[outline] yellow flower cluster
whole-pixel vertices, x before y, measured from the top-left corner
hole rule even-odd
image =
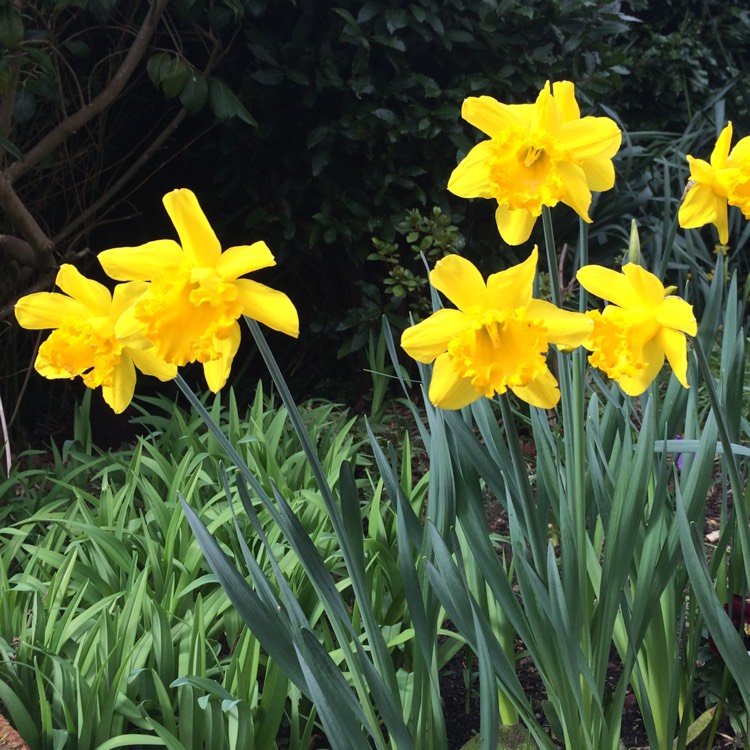
[[[125,409],[133,397],[136,369],[164,380],[174,378],[178,367],[194,361],[202,363],[208,387],[216,393],[225,383],[240,342],[239,318],[244,314],[295,338],[299,330],[297,311],[286,295],[243,276],[276,263],[265,242],[223,249],[192,192],[184,188],[165,195],[163,202],[181,241],[157,240],[140,246],[109,249],[98,255],[105,272],[120,283],[111,294],[104,286],[80,275],[72,266],[62,265],[56,281],[63,293],[37,293],[20,299],[15,309],[18,320],[25,328],[54,330],[39,350],[35,368],[47,378],[82,377],[87,387],[102,387],[104,398],[117,413]],[[550,409],[560,400],[558,384],[546,361],[550,344],[568,350],[581,345],[591,351],[589,360],[633,396],[643,393],[667,359],[680,383],[687,388],[687,337],[696,335],[697,325],[690,305],[666,289],[657,277],[632,262],[618,272],[592,264],[579,269],[577,279],[584,288],[610,302],[602,311],[570,313],[532,295],[538,257],[536,246],[527,261],[483,279],[474,264],[456,255],[440,260],[430,275],[431,284],[455,304],[455,309],[442,309],[403,332],[401,345],[418,362],[434,364],[429,396],[435,406],[458,410],[480,398],[511,391],[532,405]],[[621,144],[621,131],[609,117],[581,117],[572,82],[547,83],[533,104],[507,105],[487,96],[467,98],[461,116],[490,137],[474,146],[452,173],[447,187],[458,196],[495,199],[498,233],[510,245],[526,242],[542,209],[564,202],[588,222],[593,192],[613,188],[615,176],[612,160]],[[730,152],[731,122],[720,134],[709,163],[689,156],[690,180],[677,218],[685,228],[716,224],[722,246],[728,240],[727,205],[739,206],[750,219],[750,137],[741,139]]]
[[[536,246],[527,261],[484,279],[469,261],[453,255],[440,260],[430,275],[431,284],[455,304],[457,309],[443,309],[405,331],[400,342],[407,353],[421,363],[434,362],[429,398],[434,405],[446,409],[459,409],[480,398],[511,391],[522,400],[544,409],[555,406],[560,396],[557,382],[547,365],[546,356],[550,343],[566,350],[582,345],[591,352],[589,360],[633,396],[644,393],[667,359],[680,383],[687,388],[687,335],[696,336],[697,324],[690,305],[666,289],[657,277],[632,262],[618,272],[591,264],[578,270],[577,278],[584,288],[610,302],[603,310],[583,314],[567,312],[531,296],[538,257]],[[453,172],[447,188],[461,197],[493,198],[497,201],[496,220],[500,236],[511,246],[526,242],[543,207],[567,203],[587,222],[592,191],[610,190],[614,183],[613,159],[622,137],[614,121],[604,117],[580,117],[572,82],[545,85],[534,104],[507,105],[485,96],[465,100],[462,117],[491,137],[475,146]],[[724,193],[744,208],[750,206],[750,192],[740,167],[749,139],[743,139],[726,159],[731,130],[715,153],[723,154],[714,165],[727,187]],[[689,194],[681,211],[695,218],[708,199],[703,188]]]
[[[209,389],[216,392],[226,383],[240,340],[239,316],[246,315],[295,338],[300,333],[297,311],[287,295],[241,276],[276,264],[265,242],[223,250],[192,191],[183,188],[166,194],[162,200],[181,241],[157,240],[140,246],[111,249],[98,254],[105,272],[114,280],[127,282],[116,286],[113,295],[104,286],[81,275],[72,265],[62,265],[55,281],[64,294],[43,292],[22,297],[14,308],[20,325],[30,329],[55,329],[40,348],[34,368],[46,378],[72,378],[80,375],[89,388],[101,386],[105,401],[119,414],[128,406],[134,394],[136,369],[165,381],[175,377],[178,367],[194,361],[201,362]]]
[[[667,358],[681,384],[687,388],[687,335],[695,336],[698,328],[690,304],[668,293],[657,277],[635,264],[626,264],[621,273],[593,264],[579,269],[577,278],[585,289],[613,303],[603,310],[582,314],[561,310],[551,303],[531,297],[537,262],[537,247],[526,261],[483,280],[478,270],[466,259],[456,256],[443,257],[430,274],[430,283],[456,305],[457,309],[441,309],[404,332],[400,343],[408,355],[421,363],[435,362],[428,396],[434,405],[446,409],[459,409],[482,397],[489,397],[511,390],[517,397],[539,408],[554,408],[560,397],[557,381],[547,366],[545,355],[551,343],[567,350],[582,345],[591,351],[590,363],[601,369],[630,395],[641,395],[655,378]]]
[[[688,186],[678,216],[680,226],[687,228],[698,228],[710,223],[715,225],[718,231],[720,243],[725,246],[728,241],[728,205],[739,207],[746,219],[750,219],[750,137],[743,138],[730,150],[733,123],[729,122],[719,136],[708,162],[688,155],[687,159],[690,166],[690,176]]]
[[[553,207],[560,201],[571,207],[587,222],[591,221],[588,212],[592,199],[592,191],[604,191],[613,187],[615,176],[612,159],[621,144],[621,132],[614,121],[606,117],[581,117],[572,82],[562,81],[544,87],[534,104],[508,105],[487,96],[466,98],[461,116],[491,138],[476,145],[454,171],[447,188],[460,197],[493,198],[498,204],[495,216],[500,235],[509,245],[518,245],[527,241],[543,206]]]

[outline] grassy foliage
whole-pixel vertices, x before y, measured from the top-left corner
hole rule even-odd
[[[228,554],[241,557],[231,526],[232,511],[216,481],[223,460],[215,439],[200,428],[200,419],[164,400],[151,399],[139,421],[151,431],[132,450],[99,455],[89,441],[86,409],[79,416],[76,440],[48,456],[28,453],[22,460],[32,465],[4,481],[0,493],[6,498],[0,559],[0,704],[32,748],[74,747],[85,748],[160,744],[175,748],[268,747],[278,734],[289,736],[289,747],[306,747],[314,727],[315,712],[261,650],[258,641],[244,626],[210,571],[180,508],[178,495],[191,504]],[[340,567],[338,548],[309,469],[284,411],[258,388],[252,407],[241,417],[231,394],[223,406],[218,399],[208,406],[269,492],[274,485],[282,491],[333,572]],[[302,410],[330,481],[335,485],[343,461],[367,469],[351,420],[330,404],[310,404]],[[379,585],[380,577],[399,578],[389,556],[389,515],[380,502],[382,488],[376,488],[367,512],[372,532],[368,542],[384,561],[372,573],[382,621],[397,632],[404,608],[388,594],[395,587]],[[313,623],[321,617],[318,599],[279,529],[261,509],[259,517],[289,585]],[[263,547],[247,533],[262,571],[272,574]],[[246,516],[239,527],[248,532]]]

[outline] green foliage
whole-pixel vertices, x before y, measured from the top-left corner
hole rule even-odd
[[[376,237],[372,239],[376,252],[369,254],[367,259],[386,263],[387,273],[384,283],[386,293],[408,301],[408,311],[418,320],[430,307],[423,293],[427,288],[426,267],[432,268],[437,260],[449,254],[460,254],[465,242],[457,226],[452,224],[450,215],[443,213],[439,207],[434,207],[431,215],[424,215],[417,209],[409,211],[404,219],[396,227],[396,233],[402,238],[401,242],[387,242]]]
[[[13,474],[0,488],[4,498],[0,584],[0,705],[33,749],[58,747],[62,741],[79,748],[102,747],[102,743],[161,744],[176,748],[269,747],[280,732],[290,737],[290,747],[306,748],[315,725],[315,712],[259,648],[258,639],[245,629],[205,565],[179,505],[179,496],[190,502],[210,528],[225,527],[233,515],[215,481],[223,460],[216,439],[199,429],[199,417],[156,398],[140,421],[151,430],[135,449],[100,456],[91,446],[85,407],[73,442],[53,454],[54,466],[39,454],[24,457],[31,467]],[[333,570],[338,569],[338,549],[308,466],[285,413],[259,389],[248,413],[240,417],[232,394],[224,405],[217,399],[209,408],[269,490],[280,487]],[[351,419],[327,403],[303,407],[303,418],[320,453],[323,472],[336,482],[342,463],[364,464]],[[296,559],[268,514],[260,512],[261,523],[291,587],[314,624],[321,618],[318,602]],[[372,494],[372,542],[383,550],[383,563],[371,569],[384,621],[397,633],[404,610],[378,582],[381,568],[397,574],[387,554],[391,522],[378,508],[381,489]],[[243,557],[230,530],[216,534],[225,551]],[[263,571],[272,574],[258,540],[251,542]]]

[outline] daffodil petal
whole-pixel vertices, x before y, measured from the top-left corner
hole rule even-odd
[[[553,82],[552,89],[553,96],[561,112],[564,121],[572,121],[580,118],[580,110],[575,98],[575,87],[573,83],[568,81],[562,81],[558,82]]]
[[[578,164],[568,163],[560,163],[558,167],[558,173],[562,180],[564,187],[564,192],[561,198],[564,203],[574,209],[586,222],[592,223],[588,213],[592,198],[584,170]]]
[[[532,302],[533,284],[536,273],[538,258],[538,250],[535,244],[528,259],[521,263],[503,271],[490,275],[487,280],[487,305],[498,309],[507,308],[524,307]]]
[[[624,308],[640,305],[640,298],[627,277],[623,274],[602,266],[594,265],[587,265],[578,270],[576,277],[581,285],[590,293]]]
[[[662,283],[655,274],[651,273],[641,266],[634,263],[628,263],[621,268],[623,273],[628,279],[645,307],[655,309],[662,304],[666,293],[665,289]]]
[[[435,358],[446,351],[449,342],[463,331],[467,324],[467,317],[462,311],[451,308],[446,308],[437,311],[424,320],[412,326],[404,331],[401,338],[401,346],[410,357],[419,362],[426,363],[432,362]]]
[[[235,324],[227,338],[222,340],[217,344],[217,348],[220,352],[220,357],[209,361],[203,364],[203,369],[207,384],[210,390],[215,393],[219,391],[225,384],[228,378],[233,360],[239,347],[241,337],[241,333],[239,325]]]
[[[528,117],[524,117],[524,113],[530,113],[530,105],[506,105],[489,96],[480,97],[469,97],[463,102],[461,114],[462,118],[472,125],[491,137],[504,129],[514,127],[523,127],[528,125]]]
[[[502,205],[498,205],[495,214],[496,223],[500,234],[502,238],[508,245],[515,246],[522,244],[528,240],[533,229],[537,217],[529,211],[522,209],[512,210]]]
[[[483,306],[486,298],[486,285],[478,269],[467,259],[457,255],[448,255],[438,261],[429,276],[432,286],[443,294],[462,311],[476,305]]]
[[[131,344],[131,339],[135,338],[142,339],[145,326],[143,322],[136,317],[136,313],[135,306],[131,306],[125,308],[121,314],[117,317],[115,324],[115,334],[117,338],[127,343],[129,347]]]
[[[275,266],[276,262],[273,255],[265,242],[260,241],[248,246],[237,246],[229,248],[222,253],[215,266],[216,270],[223,279],[236,279],[247,274],[260,269]]]
[[[548,369],[531,381],[525,386],[511,386],[511,389],[517,397],[534,406],[544,409],[549,409],[554,407],[558,402],[560,398],[560,394],[557,381],[551,372]]]
[[[614,186],[615,178],[615,171],[611,159],[607,158],[585,159],[581,164],[590,191],[597,192],[602,192],[610,189]]]
[[[488,161],[495,147],[492,141],[482,141],[471,149],[467,155],[452,172],[447,186],[448,190],[459,197],[468,198],[489,198],[493,196],[493,190],[490,180],[490,173]]]
[[[717,195],[711,187],[700,184],[694,184],[688,191],[678,211],[678,217],[679,225],[684,228],[698,228],[710,223],[717,227],[720,242],[724,244],[728,241],[728,222],[727,201],[725,197]]]
[[[75,266],[68,264],[61,265],[56,278],[56,284],[63,292],[72,298],[77,300],[89,310],[91,315],[99,317],[106,317],[109,313],[112,297],[108,289],[103,285],[82,275]]]
[[[662,327],[678,330],[692,336],[697,335],[697,322],[691,305],[681,298],[674,296],[668,296],[663,299],[660,305],[656,309],[655,314],[657,321]]]
[[[82,318],[89,317],[90,313],[83,304],[65,295],[53,292],[38,292],[23,297],[16,303],[14,311],[19,324],[25,329],[34,330],[42,330],[60,327],[67,317]]]
[[[690,168],[690,179],[702,186],[709,186],[714,182],[715,171],[713,167],[706,161],[688,155],[686,158]]]
[[[166,194],[163,198],[163,203],[180,238],[180,243],[189,264],[193,267],[213,267],[219,259],[221,252],[221,246],[215,233],[202,210],[194,193],[188,189],[178,189]]]
[[[745,163],[750,157],[750,136],[746,136],[739,140],[732,149],[727,162],[727,166],[739,166]]]
[[[582,345],[592,332],[593,328],[593,321],[585,315],[575,312],[560,309],[551,303],[544,300],[532,299],[527,308],[527,316],[541,319],[546,327],[548,342],[569,349]]]
[[[462,408],[479,399],[481,395],[472,385],[470,379],[460,377],[453,366],[452,358],[447,354],[442,354],[436,359],[433,367],[432,376],[429,388],[429,399],[434,406],[448,410],[454,410]]]
[[[629,396],[639,396],[644,392],[657,376],[664,363],[664,351],[657,336],[645,345],[641,353],[641,360],[646,364],[645,368],[640,370],[633,376],[622,375],[617,381],[622,390]]]
[[[127,351],[123,350],[119,364],[113,369],[111,385],[102,385],[102,394],[105,401],[117,414],[122,413],[131,402],[135,391],[136,375],[134,364]]]
[[[662,328],[657,335],[657,339],[659,344],[663,350],[674,374],[683,387],[688,388],[689,386],[687,379],[687,344],[685,335],[679,331],[669,328]]]
[[[299,334],[299,322],[297,310],[287,295],[260,283],[247,279],[239,279],[235,282],[238,292],[238,298],[243,307],[243,314],[271,328],[296,338]]]
[[[567,153],[571,160],[578,161],[593,158],[612,158],[617,152],[621,144],[622,134],[614,121],[605,117],[595,117],[589,116],[570,122],[566,122],[559,135],[559,148]]]
[[[177,373],[177,366],[165,362],[154,353],[153,349],[133,349],[128,346],[128,352],[138,370],[147,375],[155,377],[164,382],[174,379]]]
[[[105,272],[110,278],[120,281],[132,280],[137,281],[148,281],[168,273],[170,269],[179,267],[184,259],[183,252],[179,245],[174,240],[156,240],[139,246],[114,248],[100,252],[97,257]]]
[[[112,295],[112,302],[109,314],[112,319],[116,320],[138,300],[149,288],[149,282],[137,281],[139,282],[129,282],[116,285]]]
[[[718,170],[722,169],[726,166],[733,132],[732,123],[728,122],[717,139],[716,143],[711,155],[710,160],[711,165],[714,169]]]

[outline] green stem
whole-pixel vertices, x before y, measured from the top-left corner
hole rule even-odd
[[[716,422],[734,496],[737,500],[733,507],[733,513],[739,514],[739,521],[736,525],[740,540],[740,546],[745,564],[745,578],[750,581],[750,538],[748,534],[748,516],[747,509],[742,499],[745,493],[745,489],[742,484],[724,415],[719,397],[715,387],[709,364],[699,337],[694,337],[693,343],[698,363],[706,388],[707,393]]]
[[[560,282],[558,272],[557,259],[550,207],[542,206],[542,212],[543,226],[544,232],[546,253],[552,300],[555,305],[560,307],[562,302],[561,295]]]

